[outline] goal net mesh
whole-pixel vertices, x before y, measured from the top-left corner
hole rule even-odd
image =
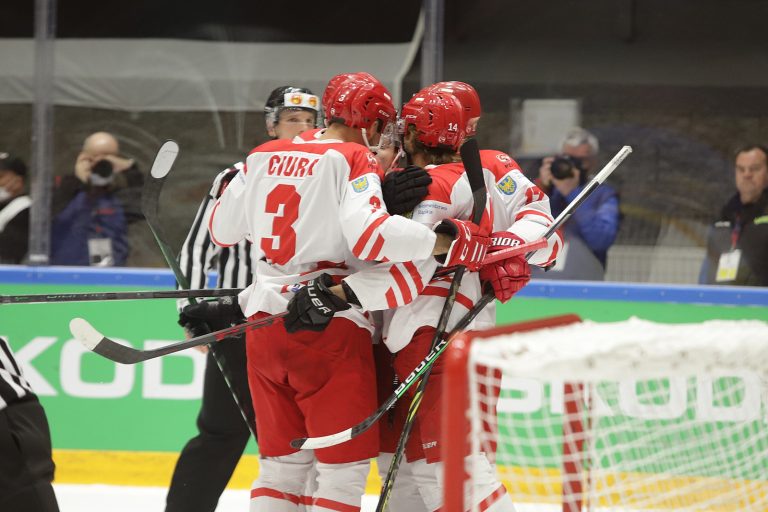
[[[768,415],[766,411],[766,373],[768,369],[768,324],[758,321],[712,321],[696,324],[660,324],[633,319],[615,323],[574,322],[531,330],[516,332],[515,326],[475,336],[464,348],[467,352],[466,375],[460,377],[468,388],[468,444],[473,453],[483,453],[491,459],[518,510],[613,510],[768,511]],[[446,486],[451,485],[451,464],[446,462]],[[471,484],[472,467],[464,468]],[[463,422],[467,420],[460,417],[446,421]]]

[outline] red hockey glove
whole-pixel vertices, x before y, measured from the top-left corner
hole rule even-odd
[[[226,188],[239,171],[238,167],[231,167],[219,173],[216,177],[209,192],[210,197],[214,199],[220,198]]]
[[[477,271],[480,267],[489,245],[490,239],[486,230],[470,221],[454,219],[445,219],[434,227],[434,232],[447,234],[455,238],[446,255],[435,257],[445,266],[465,265],[468,271]]]
[[[524,255],[519,255],[484,266],[480,271],[480,278],[483,283],[484,288],[491,287],[497,299],[503,303],[507,301],[530,281],[530,268]],[[491,244],[489,248],[489,254],[525,243],[523,239],[509,232],[496,232],[491,235]]]

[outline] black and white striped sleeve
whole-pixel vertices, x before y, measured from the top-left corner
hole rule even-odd
[[[5,339],[0,338],[0,411],[15,402],[35,396],[30,385],[24,378],[17,362],[14,357],[9,345]]]
[[[209,275],[215,267],[218,271],[217,288],[243,288],[249,285],[252,278],[251,255],[251,244],[244,240],[234,246],[222,248],[212,243],[208,229],[209,219],[216,200],[233,176],[243,168],[244,164],[240,162],[222,171],[214,179],[211,189],[202,202],[180,252],[179,259],[181,270],[188,279],[191,289],[201,289],[206,287]],[[182,299],[178,304],[180,310],[189,302]]]
[[[182,272],[187,278],[191,289],[201,289],[206,287],[209,273],[212,269],[220,248],[211,242],[207,227],[209,216],[215,202],[211,196],[207,195],[199,207],[192,225],[179,254],[179,262]],[[186,300],[180,302],[180,308],[187,304]]]

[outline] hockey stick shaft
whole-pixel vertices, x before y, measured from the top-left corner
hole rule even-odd
[[[25,304],[59,302],[77,302],[123,300],[166,299],[178,299],[208,297],[236,296],[243,290],[234,288],[225,289],[172,290],[131,291],[121,292],[94,292],[63,294],[40,294],[18,295],[0,295],[0,304]]]
[[[406,392],[415,381],[433,364],[437,357],[444,352],[453,336],[464,330],[484,307],[494,300],[493,292],[483,295],[476,305],[462,318],[448,335],[444,337],[402,382],[389,398],[370,416],[361,422],[341,432],[320,437],[295,439],[291,443],[291,447],[299,449],[314,449],[336,445],[358,436],[367,430],[387,412]],[[557,231],[572,214],[577,207],[609,176],[632,150],[630,146],[624,146],[617,154],[568,206],[564,210],[555,220],[543,237],[548,238]]]
[[[134,364],[200,346],[221,341],[242,335],[246,331],[270,325],[276,320],[283,317],[285,313],[274,315],[254,320],[192,338],[185,341],[167,345],[156,349],[146,350],[137,349],[123,345],[107,337],[97,330],[88,322],[81,318],[75,318],[70,323],[70,330],[73,336],[86,346],[90,350],[112,361],[123,364]]]
[[[389,501],[410,434],[430,376],[432,365],[423,373],[418,387],[410,404],[403,429],[383,484],[376,512],[382,512],[387,510]],[[461,146],[461,158],[465,168],[465,172],[469,180],[473,196],[473,207],[472,222],[480,225],[487,201],[487,191],[485,186],[478,145],[476,139],[471,139]],[[445,302],[442,309],[430,347],[430,353],[438,345],[444,336],[448,321],[466,269],[466,266],[457,266]]]
[[[175,277],[180,288],[189,290],[190,286],[189,281],[181,269],[173,250],[167,242],[167,238],[160,225],[158,211],[160,193],[166,178],[171,169],[179,151],[178,144],[174,141],[168,140],[161,147],[150,171],[151,179],[147,181],[142,192],[142,211],[165,260]],[[218,353],[212,347],[211,355],[218,367],[230,392],[248,427],[256,439],[255,418],[250,397],[247,402],[233,382],[226,358]],[[189,298],[190,304],[196,304],[195,298]]]
[[[547,247],[548,243],[547,238],[541,238],[537,240],[487,254],[483,260],[483,266],[512,257],[519,254],[538,250]],[[446,276],[455,272],[455,267],[448,267],[440,269],[434,273],[433,278]]]
[[[619,151],[588,184],[584,188],[571,203],[568,204],[548,229],[543,236],[544,240],[550,238],[573,214],[576,210],[610,175],[632,151],[631,146],[623,146]],[[486,292],[476,304],[462,317],[449,335],[449,338],[454,335],[464,330],[484,308],[494,300],[494,296],[493,292]],[[532,254],[530,253],[526,256],[526,260],[530,258]]]

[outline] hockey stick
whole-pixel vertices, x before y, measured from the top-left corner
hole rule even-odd
[[[430,376],[432,365],[423,372],[419,385],[413,396],[399,440],[382,486],[382,490],[377,505],[376,512],[382,512],[388,508],[388,504],[404,453],[406,444],[408,440]],[[462,161],[471,187],[473,198],[473,205],[472,222],[480,225],[487,201],[487,192],[484,180],[478,145],[476,139],[470,139],[461,146],[460,151]],[[430,348],[430,352],[435,348],[445,335],[445,331],[466,267],[461,265],[456,268],[444,305],[439,318]]]
[[[189,339],[182,342],[175,343],[151,350],[142,350],[123,345],[107,337],[94,328],[89,322],[81,318],[75,318],[70,321],[70,330],[74,338],[78,340],[91,351],[115,362],[123,364],[135,364],[191,348],[216,342],[240,335],[249,330],[258,328],[272,324],[276,319],[284,317],[285,313],[278,314],[250,321]]]
[[[9,304],[26,304],[60,302],[78,302],[124,300],[173,299],[180,299],[220,297],[235,297],[243,290],[238,288],[209,288],[203,289],[151,290],[147,291],[105,292],[94,292],[58,294],[0,295],[0,305]],[[508,258],[520,253],[520,247],[530,252],[546,247],[547,242],[544,238],[521,245],[487,254],[483,261],[483,266],[494,262]],[[456,268],[445,268],[435,273],[435,277],[439,277],[452,274]]]
[[[172,271],[180,288],[189,290],[190,286],[187,277],[183,274],[175,254],[167,242],[167,238],[162,230],[158,213],[159,199],[165,180],[173,165],[179,151],[179,145],[174,141],[168,140],[161,146],[150,171],[151,179],[146,182],[142,192],[142,211],[166,262]],[[238,408],[252,433],[256,439],[255,422],[255,417],[251,400],[246,401],[232,384],[232,379],[225,358],[217,353],[212,346],[211,353]],[[190,305],[196,303],[195,298],[189,298]]]
[[[520,253],[520,245],[487,254],[483,260],[483,266],[502,260],[509,258]],[[549,244],[545,238],[541,238],[537,240],[523,244],[527,250],[525,251],[535,251],[546,247]],[[432,278],[442,277],[451,274],[455,271],[455,267],[446,267],[438,270],[434,273]]]
[[[448,344],[455,335],[464,330],[484,307],[494,299],[493,293],[483,295],[476,305],[460,320],[451,332],[440,341],[406,378],[387,400],[371,415],[359,423],[343,431],[325,436],[294,439],[291,443],[292,447],[298,449],[317,449],[337,445],[358,436],[367,430],[386,413],[407,390],[412,385],[446,348]],[[617,154],[584,189],[564,210],[557,218],[547,231],[544,238],[549,237],[569,219],[575,210],[618,166],[632,150],[630,146],[624,146]],[[507,249],[509,257],[514,257],[513,250],[518,248]],[[527,252],[527,246],[521,246],[521,252]]]
[[[243,290],[234,288],[226,289],[169,290],[111,292],[94,292],[63,294],[41,294],[19,295],[0,295],[0,304],[25,304],[59,302],[77,302],[119,300],[160,299],[179,299],[199,297],[213,297],[236,296]]]

